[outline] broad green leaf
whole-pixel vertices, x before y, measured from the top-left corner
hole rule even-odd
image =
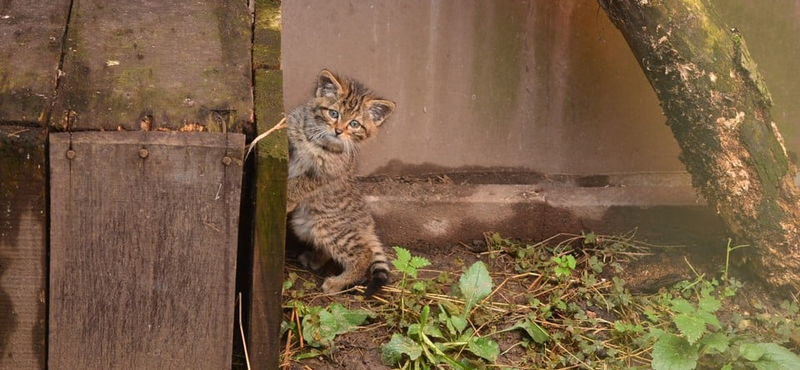
[[[303,337],[308,344],[314,347],[329,346],[337,334],[338,335],[350,331],[359,325],[363,324],[366,318],[374,315],[367,311],[363,310],[349,310],[338,303],[332,303],[328,308],[324,309],[317,307],[310,309],[310,312],[303,317],[302,325]]]
[[[462,294],[465,300],[465,309],[462,317],[466,318],[472,307],[482,299],[488,296],[492,292],[493,283],[486,267],[483,262],[479,261],[468,268],[459,280],[459,286]]]
[[[429,322],[427,326],[425,328],[424,333],[429,337],[444,339],[444,336],[440,329],[438,325],[436,325],[432,322]]]
[[[692,345],[683,338],[670,334],[666,333],[660,336],[653,347],[651,367],[655,370],[691,370],[696,368],[698,357],[698,348]]]
[[[709,296],[703,296],[699,301],[699,308],[704,311],[710,313],[715,312],[721,308],[721,302],[717,299],[713,297]]]
[[[689,314],[693,314],[696,310],[694,306],[689,302],[683,299],[673,299],[671,303],[672,310],[678,313]]]
[[[453,316],[449,319],[457,333],[460,333],[464,331],[468,324],[468,321],[465,319],[457,316]]]
[[[741,345],[740,350],[740,356],[751,361],[757,370],[795,370],[800,368],[800,357],[782,346],[772,343],[746,343]]]
[[[400,334],[395,333],[389,342],[381,346],[381,358],[383,363],[387,365],[394,366],[398,364],[404,354],[406,355],[413,361],[420,357],[422,353],[422,348],[420,345],[409,338]]]
[[[524,330],[536,343],[540,344],[544,343],[550,339],[549,334],[542,328],[532,320],[529,317],[516,323],[511,329],[515,329],[519,328]]]
[[[706,347],[710,353],[721,353],[727,351],[729,347],[730,340],[725,334],[717,332],[706,335],[699,341],[699,344]]]
[[[752,362],[758,361],[764,354],[764,350],[763,347],[757,345],[752,343],[746,343],[740,346],[740,356]]]
[[[474,336],[468,343],[468,347],[469,351],[478,356],[487,360],[494,363],[496,359],[500,352],[499,345],[493,340],[489,338],[483,337],[479,338]]]
[[[698,319],[702,320],[705,324],[710,325],[715,328],[717,329],[721,329],[721,325],[717,317],[712,313],[707,312],[700,310],[702,311],[697,311],[695,314]]]
[[[341,329],[339,322],[328,310],[322,310],[316,315],[310,316],[311,317],[307,323],[306,318],[310,317],[306,316],[303,321],[303,334],[304,338],[308,344],[315,347],[324,346],[329,346],[336,335]]]
[[[368,317],[374,317],[375,315],[369,311],[357,309],[358,310],[349,310],[337,302],[333,302],[328,308],[333,315],[338,318],[342,327],[348,330],[356,326],[362,325]]]
[[[694,316],[690,316],[686,314],[679,314],[674,316],[673,320],[679,330],[686,338],[689,344],[694,344],[706,331],[706,324],[701,318]]]

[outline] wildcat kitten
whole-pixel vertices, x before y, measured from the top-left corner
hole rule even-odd
[[[313,245],[313,252],[300,255],[300,262],[307,267],[318,269],[332,258],[344,268],[342,274],[325,279],[321,289],[327,293],[340,291],[362,280],[368,269],[371,277],[364,295],[368,296],[380,290],[389,280],[389,267],[383,247],[374,230],[374,221],[367,209],[355,179],[355,171],[357,164],[357,146],[376,135],[377,129],[395,109],[395,102],[374,97],[372,92],[355,80],[337,76],[323,69],[318,77],[315,97],[291,112],[287,118],[287,134],[289,141],[289,165],[288,194],[289,210],[294,209],[290,224],[298,238]]]

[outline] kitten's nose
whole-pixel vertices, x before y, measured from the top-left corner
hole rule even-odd
[[[343,131],[339,128],[335,128],[335,132],[337,136],[341,134],[342,134]]]

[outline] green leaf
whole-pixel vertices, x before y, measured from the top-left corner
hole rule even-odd
[[[782,346],[772,343],[745,343],[740,346],[740,356],[752,362],[757,370],[797,370],[800,363],[800,357]]]
[[[362,325],[368,317],[374,317],[375,315],[368,311],[359,309],[355,310],[349,310],[339,303],[334,302],[328,308],[333,316],[335,316],[340,324],[344,329],[349,330],[356,326]]]
[[[701,318],[684,314],[678,314],[673,319],[678,329],[686,338],[689,344],[694,344],[706,331],[706,324]]]
[[[699,341],[700,345],[705,347],[711,353],[722,353],[728,350],[730,342],[730,340],[725,334],[717,332],[706,335]]]
[[[740,356],[752,362],[758,361],[764,354],[764,350],[762,347],[752,343],[746,343],[740,346]]]
[[[709,296],[703,296],[699,301],[699,308],[704,311],[710,313],[715,312],[721,308],[721,302],[717,299],[713,297]]]
[[[717,317],[713,314],[708,312],[702,311],[697,311],[695,315],[706,324],[711,326],[717,329],[721,329],[721,325]]]
[[[398,269],[401,268],[396,265],[398,264],[402,266],[408,265],[411,259],[411,253],[406,249],[401,247],[395,246],[393,248],[396,253],[397,257],[393,262]]]
[[[453,316],[449,318],[449,319],[457,333],[460,333],[464,331],[468,324],[467,320],[458,316]]]
[[[415,268],[420,268],[425,267],[430,265],[432,263],[427,259],[423,257],[415,256],[414,256],[409,263],[409,265],[414,267]]]
[[[493,282],[484,263],[479,261],[468,268],[459,280],[459,286],[462,294],[465,300],[465,309],[462,317],[466,318],[472,307],[482,299],[488,296],[492,292]]]
[[[495,362],[497,357],[500,352],[499,345],[493,340],[489,338],[483,337],[479,338],[474,336],[468,343],[468,347],[469,351],[478,356],[491,362]]]
[[[381,358],[383,363],[387,365],[394,366],[398,364],[404,354],[406,355],[413,361],[420,357],[422,353],[422,348],[420,345],[409,338],[400,334],[395,333],[389,342],[381,346]]]
[[[691,370],[696,368],[698,357],[698,348],[692,345],[683,338],[667,333],[660,336],[653,347],[651,367],[655,370]]]
[[[689,302],[684,299],[673,299],[671,303],[672,310],[678,313],[689,314],[693,314],[696,310],[694,306]]]
[[[584,236],[584,240],[583,243],[586,244],[594,244],[597,242],[597,238],[595,233],[593,232],[591,232],[587,234],[582,235]]]
[[[329,346],[337,334],[338,335],[350,331],[359,325],[363,324],[367,317],[375,315],[365,310],[349,310],[338,303],[332,303],[326,310],[319,307],[314,307],[310,309],[308,314],[303,317],[302,325],[303,337],[308,344],[315,347],[325,346]]]
[[[516,323],[511,329],[523,329],[537,344],[542,344],[549,340],[550,338],[549,334],[542,328],[532,320],[529,317]]]
[[[397,246],[393,247],[398,257],[392,261],[393,266],[399,271],[414,278],[417,278],[417,269],[423,267],[430,265],[430,261],[422,257],[416,256],[412,257],[410,252],[406,249],[401,247]]]

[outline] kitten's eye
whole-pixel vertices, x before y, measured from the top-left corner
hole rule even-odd
[[[333,119],[338,119],[339,117],[340,116],[338,111],[331,109],[330,110],[329,108],[328,113]]]
[[[358,128],[362,125],[356,120],[353,120],[349,122],[349,126],[352,128]]]

